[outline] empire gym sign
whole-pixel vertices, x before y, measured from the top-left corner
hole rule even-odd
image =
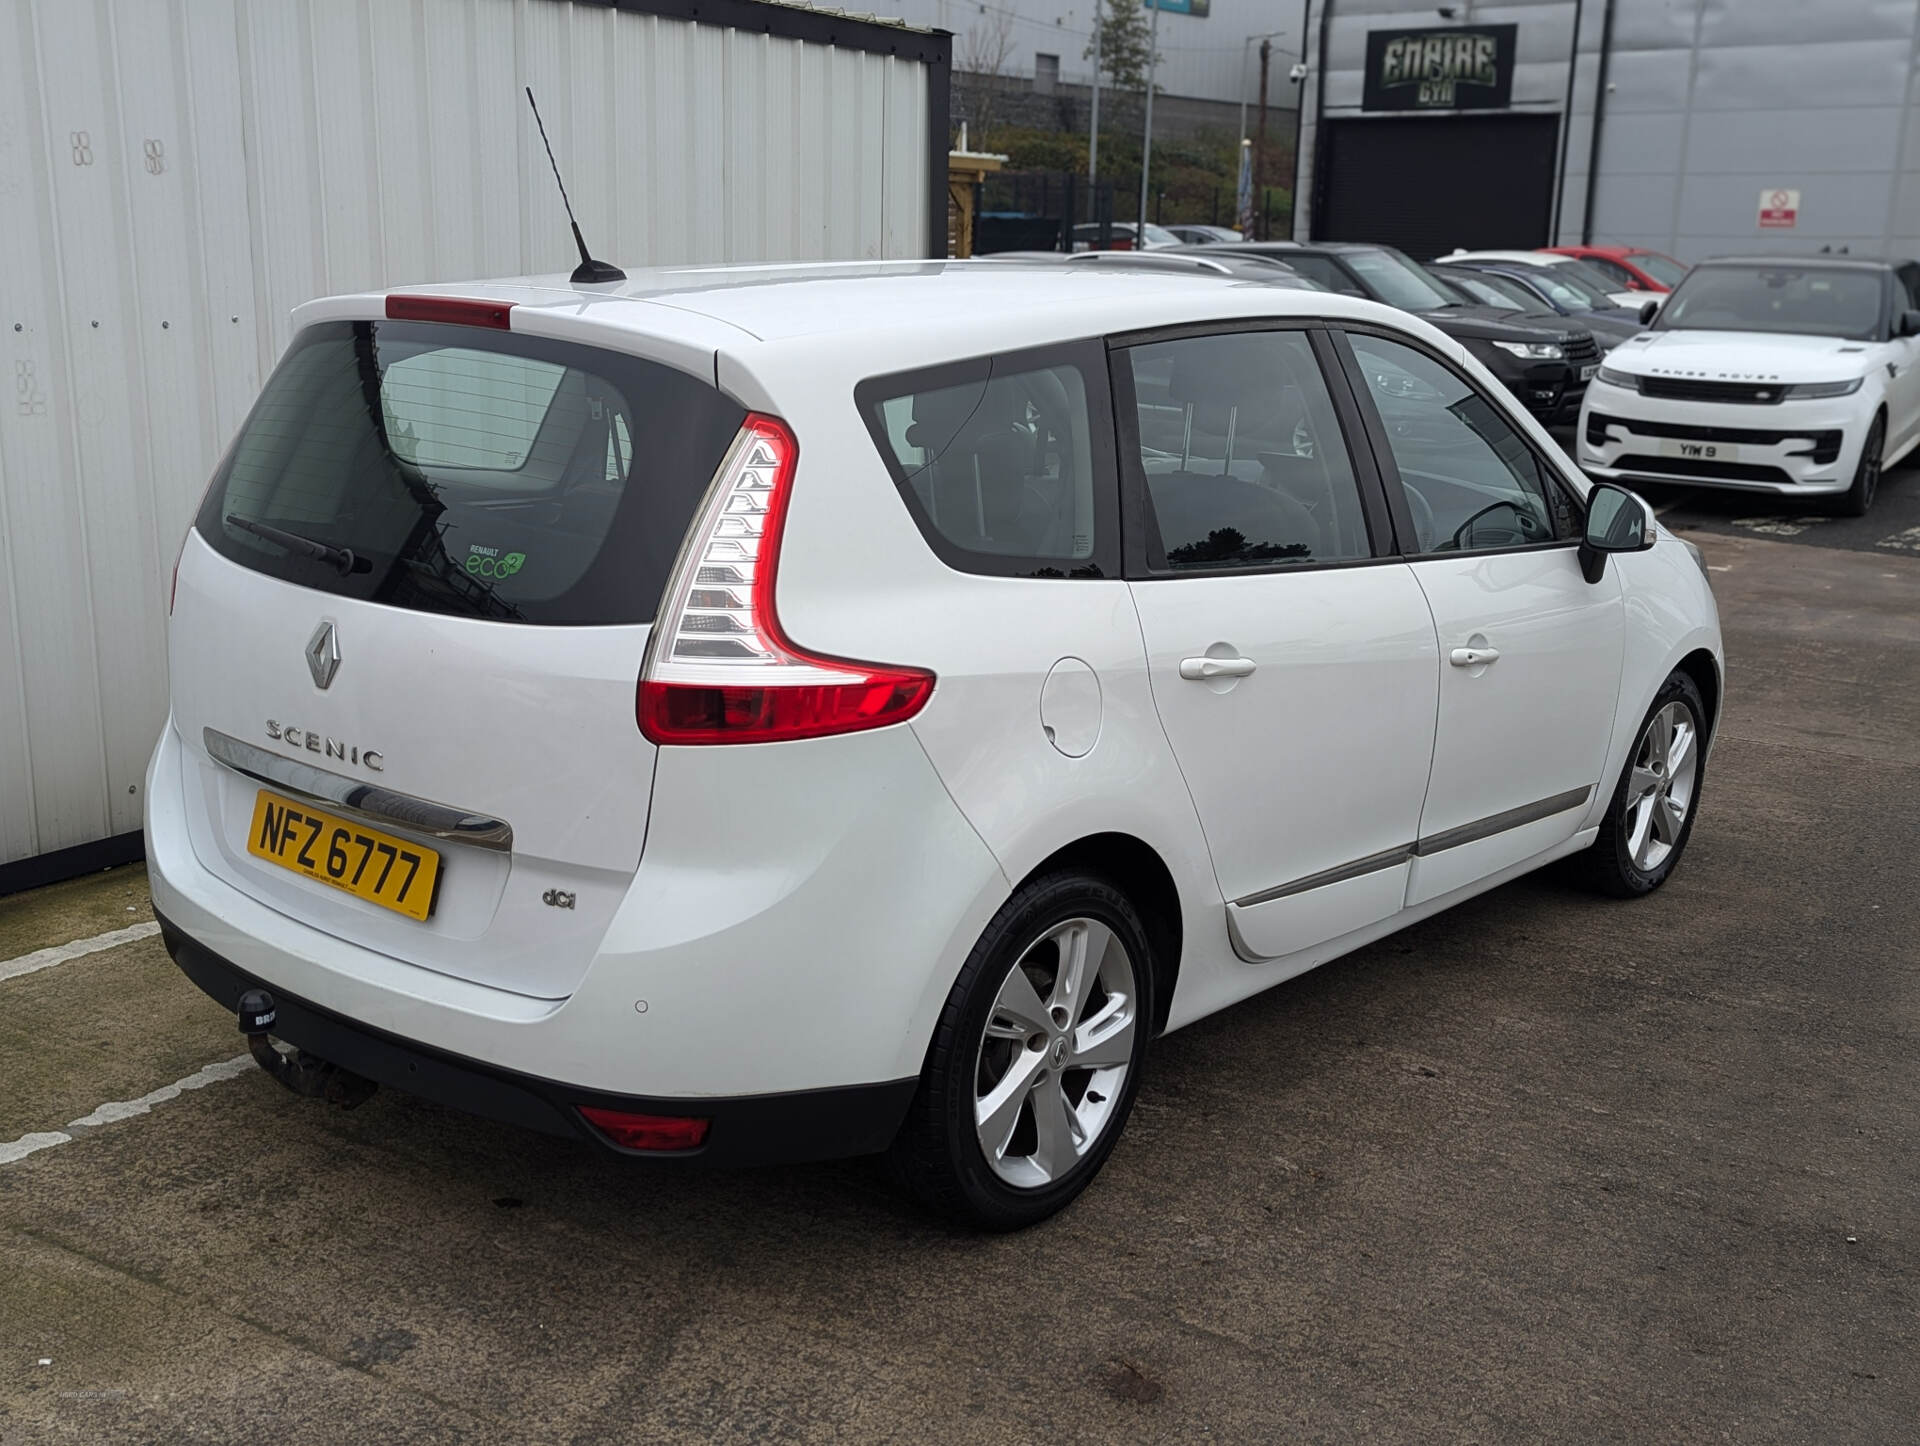
[[[1373,32],[1369,33],[1362,108],[1369,110],[1426,110],[1503,109],[1509,105],[1517,25]]]

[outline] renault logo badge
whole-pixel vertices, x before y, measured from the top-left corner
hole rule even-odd
[[[304,652],[315,687],[323,690],[328,688],[340,665],[340,656],[335,625],[332,621],[323,621],[313,635]]]

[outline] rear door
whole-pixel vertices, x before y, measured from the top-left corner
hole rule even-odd
[[[1116,352],[1114,372],[1128,500],[1128,571],[1144,636],[1155,703],[1201,819],[1236,947],[1249,960],[1295,955],[1393,914],[1401,908],[1431,752],[1438,674],[1436,642],[1425,600],[1407,565],[1388,556],[1385,509],[1354,463],[1354,414],[1343,419],[1320,362],[1331,354],[1324,334],[1293,328],[1186,335],[1128,346]]]
[[[565,997],[581,977],[638,863],[646,829],[654,753],[635,723],[635,689],[654,609],[690,519],[744,413],[705,379],[630,355],[493,328],[386,321],[324,322],[299,334],[216,475],[183,555],[170,634],[173,720],[187,747],[194,844],[201,861],[242,892],[336,937],[478,983],[543,998]],[[397,893],[406,867],[424,892]]]
[[[1355,389],[1364,395],[1390,505],[1438,633],[1440,657],[1438,727],[1407,902],[1417,904],[1523,861],[1571,837],[1600,788],[1622,669],[1624,616],[1617,568],[1608,568],[1597,583],[1586,582],[1576,554],[1583,520],[1577,501],[1495,401],[1440,358],[1405,340],[1355,330],[1346,334]]]

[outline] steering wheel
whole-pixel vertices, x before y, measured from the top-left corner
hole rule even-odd
[[[1499,501],[1482,508],[1470,515],[1454,532],[1449,546],[1451,550],[1465,550],[1465,541],[1477,521],[1491,513],[1504,509],[1512,513],[1514,520],[1513,533],[1515,540],[1511,542],[1489,542],[1487,546],[1504,546],[1525,545],[1546,539],[1545,530],[1540,520],[1510,501]]]

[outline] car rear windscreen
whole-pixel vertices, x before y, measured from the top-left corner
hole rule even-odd
[[[650,622],[687,527],[745,413],[706,381],[645,359],[572,343],[458,326],[362,321],[325,323],[303,330],[277,368],[209,488],[195,527],[220,554],[249,568],[322,591],[419,611],[553,625]]]

